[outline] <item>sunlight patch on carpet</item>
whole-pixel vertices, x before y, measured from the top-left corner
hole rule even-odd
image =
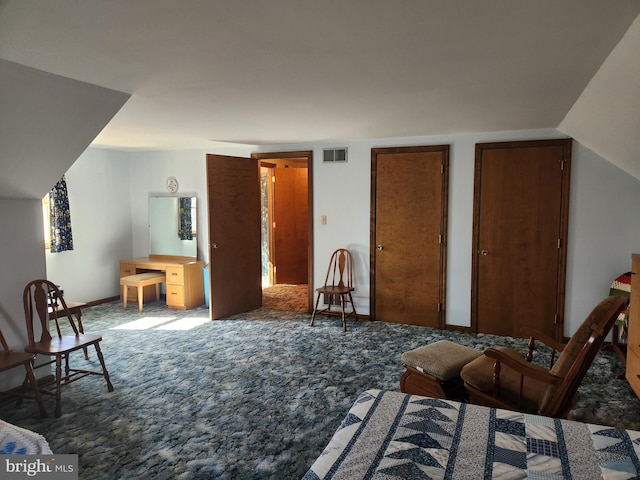
[[[157,330],[190,330],[194,328],[210,321],[208,317],[192,317],[188,318],[184,318],[158,327]]]
[[[144,330],[151,329],[160,325],[171,322],[176,321],[178,317],[144,317],[144,318],[113,327],[114,330]]]

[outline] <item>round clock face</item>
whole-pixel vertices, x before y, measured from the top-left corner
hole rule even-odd
[[[178,188],[178,183],[175,177],[168,177],[166,181],[166,190],[171,193],[173,193],[177,192]]]

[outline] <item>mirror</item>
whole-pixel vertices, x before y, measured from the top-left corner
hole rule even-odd
[[[168,196],[149,196],[149,224],[150,254],[165,255],[173,255],[197,257],[197,200],[195,196],[178,197]]]

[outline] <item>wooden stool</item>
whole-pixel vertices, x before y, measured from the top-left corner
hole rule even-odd
[[[159,300],[160,296],[160,283],[166,282],[166,274],[161,272],[149,272],[127,276],[120,278],[120,284],[123,289],[122,298],[123,296],[123,308],[126,309],[127,305],[127,301],[128,287],[136,287],[137,289],[139,311],[143,312],[144,287],[150,285],[155,285],[156,296],[156,300]]]
[[[400,380],[400,387],[402,392],[417,395],[458,400],[464,398],[464,387],[459,376],[461,369],[469,362],[482,355],[481,351],[446,340],[443,340],[420,347],[402,354],[401,360],[406,369]]]

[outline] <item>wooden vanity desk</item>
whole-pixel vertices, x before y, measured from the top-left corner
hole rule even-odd
[[[161,271],[166,272],[166,303],[169,308],[185,310],[204,305],[204,285],[203,270],[204,262],[192,257],[151,254],[147,257],[120,260],[120,278],[131,275],[154,271]],[[144,288],[144,301],[155,301],[155,287],[151,285]],[[127,295],[129,303],[137,303],[137,293],[135,287],[130,287]]]

